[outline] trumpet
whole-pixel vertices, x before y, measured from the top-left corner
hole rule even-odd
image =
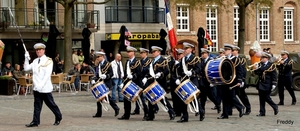
[[[254,64],[247,66],[246,67],[247,71],[251,71],[251,72],[260,68],[262,66],[258,64],[261,62],[255,62]],[[258,67],[254,69],[253,68],[253,67]]]
[[[274,62],[275,65],[280,65],[280,62],[284,60],[284,59],[280,57],[279,56],[278,61]]]

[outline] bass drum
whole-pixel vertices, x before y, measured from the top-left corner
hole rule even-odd
[[[236,76],[236,74],[235,67],[233,63],[230,59],[224,58],[217,58],[219,59],[209,60],[205,68],[205,74],[207,79],[209,83],[216,85],[220,85],[231,84],[234,80]]]

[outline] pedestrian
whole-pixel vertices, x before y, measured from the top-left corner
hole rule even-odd
[[[78,59],[81,66],[84,60],[84,56],[82,51],[81,50],[78,56]]]
[[[26,50],[25,55],[24,71],[32,70],[33,74],[33,82],[34,88],[33,86],[34,102],[34,110],[33,119],[31,123],[24,126],[29,127],[37,127],[40,123],[40,115],[42,108],[43,101],[53,113],[55,116],[55,121],[53,125],[59,125],[62,119],[62,115],[59,108],[55,103],[52,95],[53,87],[51,81],[51,75],[53,66],[53,62],[51,58],[47,57],[45,54],[45,50],[46,46],[44,44],[40,43],[35,43],[34,48],[38,57],[33,62],[29,64],[30,56],[28,52]]]
[[[77,52],[74,48],[72,56],[72,62],[74,66],[76,64],[79,63],[78,54],[77,56]]]
[[[119,85],[123,84],[122,83],[122,78],[124,77],[123,64],[122,66],[121,56],[120,54],[116,54],[115,56],[115,60],[112,61],[111,64],[113,72],[112,80],[113,84],[112,93],[112,100],[116,102],[117,97],[116,96],[116,90],[118,94],[118,100],[119,102],[123,102],[123,97],[121,93],[121,88],[119,88]]]

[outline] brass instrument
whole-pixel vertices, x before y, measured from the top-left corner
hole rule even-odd
[[[251,72],[260,68],[261,66],[259,63],[261,62],[255,62],[255,63],[249,66],[246,66],[247,71],[250,71]],[[253,68],[254,66],[258,66],[258,68],[254,69]]]
[[[279,60],[274,62],[273,64],[278,65],[280,65],[280,62],[284,60],[284,59],[280,57],[278,58]]]

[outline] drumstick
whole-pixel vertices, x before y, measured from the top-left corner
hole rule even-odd
[[[237,84],[229,88],[231,90],[239,85]]]

